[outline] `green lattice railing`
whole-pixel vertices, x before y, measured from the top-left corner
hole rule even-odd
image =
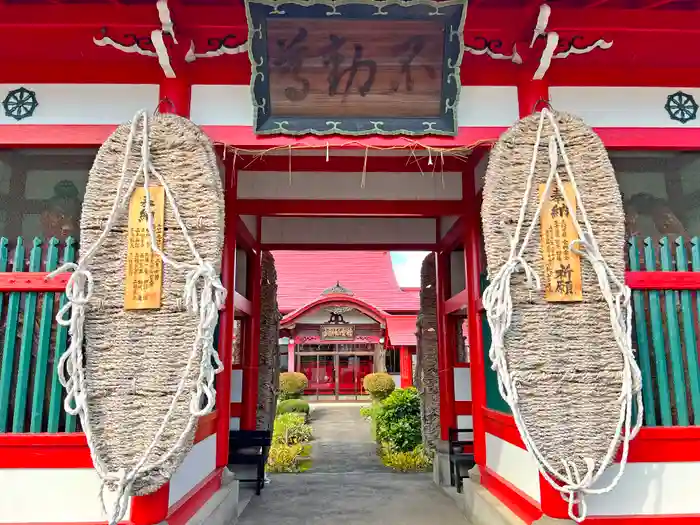
[[[700,369],[698,363],[698,344],[700,308],[700,242],[699,238],[669,240],[664,238],[658,241],[634,239],[630,240],[628,281],[633,288],[634,322],[634,338],[644,382],[645,424],[649,426],[677,426],[700,425]],[[25,272],[48,272],[58,267],[58,261],[75,261],[76,243],[70,239],[63,244],[52,238],[47,244],[36,238],[28,247],[20,237],[12,246],[6,238],[0,238],[0,268],[1,290],[12,289],[11,280],[21,284],[16,291],[0,291],[0,432],[71,432],[77,430],[78,422],[62,410],[63,390],[56,377],[57,357],[66,350],[68,337],[66,328],[57,325],[54,316],[66,299],[59,286],[47,290],[39,276],[31,276]],[[498,394],[494,373],[487,368],[487,407],[506,412],[507,407]],[[485,344],[489,343],[488,330],[485,322]],[[38,283],[33,290],[31,282]]]
[[[59,356],[66,350],[68,337],[67,328],[57,324],[55,320],[56,311],[67,302],[64,294],[57,291],[61,286],[46,286],[41,275],[30,275],[25,272],[49,272],[57,268],[59,259],[66,262],[74,262],[76,246],[75,240],[69,238],[61,245],[54,237],[47,243],[36,237],[31,246],[26,246],[21,236],[12,246],[6,238],[0,238],[0,274],[2,278],[2,290],[18,289],[14,291],[0,292],[0,417],[0,432],[74,432],[77,428],[76,418],[65,414],[62,407],[64,392],[58,380],[56,369]]]
[[[631,238],[629,242],[627,283],[633,288],[632,298],[634,315],[633,338],[643,379],[644,421],[646,426],[679,426],[700,425],[700,367],[698,363],[698,336],[700,332],[700,238],[694,237],[688,241],[682,238],[671,240],[665,237],[659,240]],[[487,407],[506,413],[510,411],[498,392],[495,373],[489,368],[488,347],[490,340],[488,325],[484,319]]]

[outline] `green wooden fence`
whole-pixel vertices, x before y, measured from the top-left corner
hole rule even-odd
[[[67,328],[57,325],[54,318],[57,311],[67,301],[63,293],[51,291],[33,291],[0,291],[0,432],[71,432],[79,430],[78,421],[63,411],[63,389],[57,379],[56,366],[68,343]],[[698,364],[698,336],[700,332],[700,291],[688,289],[674,290],[673,289],[633,290],[634,322],[634,341],[644,382],[644,419],[647,426],[677,426],[700,425],[700,368]],[[691,239],[631,239],[629,245],[629,270],[633,272],[666,271],[671,272],[700,271],[700,240],[695,237]],[[0,238],[0,274],[31,272],[48,272],[56,268],[60,261],[75,261],[76,243],[70,239],[63,244],[54,239],[45,243],[35,238],[30,246],[20,237],[12,245],[7,238]],[[508,411],[495,388],[495,374],[487,370],[487,405],[494,410]],[[491,341],[487,332],[485,342]],[[488,347],[485,357],[488,364]]]
[[[698,336],[700,332],[700,290],[683,289],[677,284],[673,284],[678,289],[671,289],[662,279],[659,288],[650,290],[634,289],[632,295],[634,316],[633,333],[633,344],[636,349],[643,380],[644,423],[648,426],[679,426],[700,425],[700,367],[698,363]],[[700,272],[700,240],[697,236],[690,239],[677,238],[672,240],[665,237],[659,240],[630,238],[628,249],[628,271],[633,272]],[[509,408],[498,393],[495,373],[489,369],[490,363],[487,346],[483,351],[486,365],[487,407],[502,412],[509,412]],[[484,321],[485,341],[489,343],[488,324]],[[669,275],[668,283],[673,279],[674,275]]]
[[[634,341],[643,378],[644,419],[647,426],[679,426],[700,425],[700,368],[698,364],[698,344],[700,304],[698,290],[682,289],[682,285],[674,284],[675,290],[662,283],[656,290],[633,290],[633,303],[635,316]],[[642,240],[633,238],[629,244],[629,271],[684,272],[700,272],[700,241],[696,236],[688,240],[680,237],[672,240],[666,237],[656,241],[648,237]]]
[[[0,417],[0,432],[74,432],[79,428],[75,417],[67,415],[63,410],[64,391],[58,380],[56,367],[60,355],[66,350],[68,339],[67,328],[59,325],[55,322],[56,311],[67,302],[65,294],[52,291],[32,291],[31,281],[25,278],[21,291],[0,292]],[[69,238],[62,245],[55,237],[46,243],[37,238],[28,246],[21,237],[12,245],[6,238],[0,238],[0,272],[12,272],[11,278],[21,281],[21,276],[13,276],[25,272],[50,272],[58,267],[59,259],[65,262],[74,262],[76,249],[75,241]]]

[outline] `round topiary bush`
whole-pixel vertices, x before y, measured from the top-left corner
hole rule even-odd
[[[277,407],[277,413],[278,415],[290,413],[299,413],[308,415],[310,411],[310,407],[308,402],[302,399],[287,399],[279,403]]]
[[[382,372],[369,374],[364,377],[363,384],[364,388],[370,395],[373,399],[379,401],[384,399],[392,393],[396,387],[394,380],[389,374]]]
[[[282,401],[290,399],[299,399],[308,385],[308,379],[303,373],[297,372],[285,372],[280,374],[279,383],[279,400]]]

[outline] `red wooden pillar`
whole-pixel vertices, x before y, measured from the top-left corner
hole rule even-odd
[[[449,252],[437,252],[436,257],[436,274],[437,312],[438,336],[438,369],[440,404],[440,419],[441,439],[445,441],[449,439],[449,428],[456,428],[456,421],[454,401],[454,342],[449,340],[448,336],[447,317],[445,310],[445,301],[449,292]]]
[[[549,103],[549,86],[545,80],[532,80],[530,73],[529,76],[522,76],[518,84],[518,93],[519,115],[522,118],[530,115],[534,112],[541,109]]]
[[[182,116],[189,117],[191,100],[191,85],[187,80],[180,76],[171,79],[165,78],[160,82],[159,97],[159,105],[158,110],[163,113],[173,113]]]
[[[152,525],[166,520],[169,508],[169,481],[156,491],[148,495],[132,497],[129,518],[132,525]],[[183,78],[167,79],[163,78],[160,83],[158,110],[163,113],[170,113],[189,118],[190,109],[191,85]],[[219,442],[217,437],[217,467],[218,465],[218,446]],[[219,402],[217,393],[217,407]]]
[[[400,349],[400,368],[401,388],[407,388],[412,386],[412,375],[413,375],[411,354],[409,348],[403,345]]]
[[[484,411],[486,404],[485,367],[490,366],[484,359],[485,354],[483,332],[483,312],[481,308],[481,276],[482,270],[481,251],[482,239],[480,219],[480,201],[475,194],[469,195],[470,205],[466,207],[469,211],[465,218],[464,246],[465,258],[465,271],[467,298],[467,309],[472,397],[472,412],[474,435],[474,446],[475,462],[480,466],[485,466],[486,456],[486,446],[484,422]]]
[[[549,86],[545,80],[533,80],[524,77],[518,86],[519,113],[521,118],[526,117],[535,111],[543,108],[543,101],[549,101]],[[559,492],[552,488],[540,473],[540,481],[541,509],[544,515],[551,518],[564,519],[568,519],[568,505]]]
[[[258,394],[258,375],[260,328],[261,264],[262,252],[258,246],[255,251],[250,257],[250,262],[248,266],[248,274],[250,279],[248,289],[251,296],[251,303],[252,313],[248,320],[248,327],[246,331],[245,344],[242,354],[242,382],[242,412],[240,429],[245,430],[255,430],[256,426]]]
[[[290,336],[290,340],[288,344],[288,371],[290,372],[295,371],[295,345],[294,338]]]
[[[217,442],[216,467],[222,467],[228,464],[230,420],[230,399],[232,375],[232,353],[234,342],[235,306],[234,308],[237,216],[236,211],[237,180],[235,168],[229,160],[225,166],[225,186],[224,190],[225,204],[225,225],[221,272],[221,280],[228,293],[226,299],[224,310],[220,313],[218,351],[224,369],[217,377],[216,392],[217,422]]]

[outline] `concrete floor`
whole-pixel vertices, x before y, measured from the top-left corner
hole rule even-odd
[[[375,453],[375,444],[371,439],[368,423],[359,416],[360,404],[348,404],[319,404],[313,406],[312,423],[315,438],[312,449],[313,467],[305,473],[271,475],[271,482],[259,497],[254,496],[239,518],[239,525],[436,525],[469,525],[452,500],[434,485],[429,474],[405,474],[393,472],[382,466]]]

